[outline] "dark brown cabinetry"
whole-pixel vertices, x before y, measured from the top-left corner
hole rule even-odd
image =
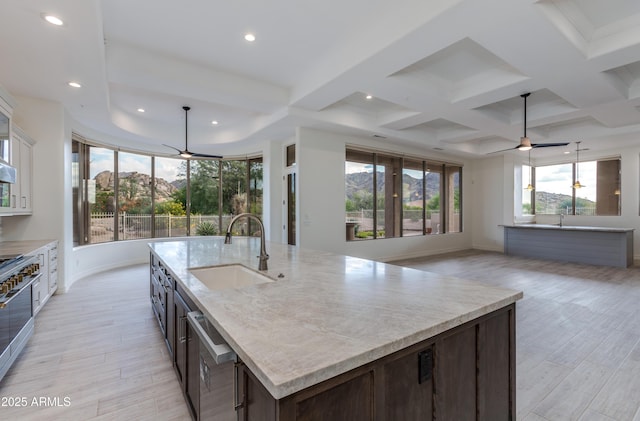
[[[174,291],[175,322],[176,338],[174,351],[175,359],[175,369],[181,384],[183,392],[193,418],[199,420],[199,349],[197,337],[192,331],[187,319],[187,314],[196,307],[187,303],[188,299],[181,295],[178,289]]]
[[[172,357],[175,338],[175,327],[173,322],[174,316],[173,293],[175,286],[172,276],[157,258],[151,254],[150,269],[150,295],[152,307],[159,324],[167,346]]]
[[[455,420],[515,420],[515,306],[511,305],[415,345],[279,400],[273,399],[246,367],[242,369],[239,383],[243,406],[240,411],[240,420],[307,421],[329,420],[336,421]]]
[[[151,254],[150,263],[150,296],[153,310],[168,348],[174,367],[188,406],[193,419],[199,419],[199,348],[197,337],[192,331],[187,320],[187,313],[197,307],[188,298],[185,293],[178,290],[172,275],[158,259],[155,255]]]

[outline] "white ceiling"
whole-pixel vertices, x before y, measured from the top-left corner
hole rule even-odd
[[[162,144],[184,147],[184,105],[189,105],[189,149],[199,152],[231,155],[259,149],[261,141],[292,138],[298,125],[374,138],[393,145],[402,144],[464,156],[478,156],[516,146],[523,133],[523,93],[529,92],[526,130],[533,143],[584,141],[582,146],[595,150],[640,145],[640,3],[636,0],[395,0],[305,0],[235,1],[188,0],[3,0],[0,9],[0,83],[14,95],[32,96],[61,102],[83,130],[113,139],[121,146],[141,146],[152,151],[172,152]],[[40,17],[43,12],[57,14],[66,24],[54,28]],[[250,44],[242,38],[250,30],[258,39]],[[83,84],[79,90],[66,85],[71,79]],[[562,148],[543,148],[539,153],[559,153]]]

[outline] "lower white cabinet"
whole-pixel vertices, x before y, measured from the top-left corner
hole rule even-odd
[[[30,253],[32,255],[37,255],[40,261],[40,271],[42,275],[39,280],[34,283],[32,287],[32,305],[34,317],[41,310],[44,305],[57,289],[58,271],[57,273],[58,241],[54,241]]]

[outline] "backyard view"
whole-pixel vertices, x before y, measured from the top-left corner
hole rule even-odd
[[[345,206],[347,230],[347,240],[400,237],[460,231],[460,167],[412,159],[407,159],[356,151],[347,151],[347,160],[345,164]]]
[[[233,215],[246,212],[262,215],[262,162],[260,158],[247,160],[188,160],[174,158],[154,157],[96,147],[89,147],[87,176],[83,187],[87,212],[85,235],[86,243],[96,243],[120,240],[159,237],[172,237],[190,235],[216,235],[225,232]],[[238,222],[234,227],[234,235],[255,235],[258,226],[248,220]],[[114,173],[114,162],[117,162],[118,172]]]

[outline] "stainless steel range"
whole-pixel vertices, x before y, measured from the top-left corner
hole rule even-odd
[[[2,379],[21,351],[33,333],[32,284],[41,276],[39,258],[35,256],[21,256],[0,256],[0,380]]]

